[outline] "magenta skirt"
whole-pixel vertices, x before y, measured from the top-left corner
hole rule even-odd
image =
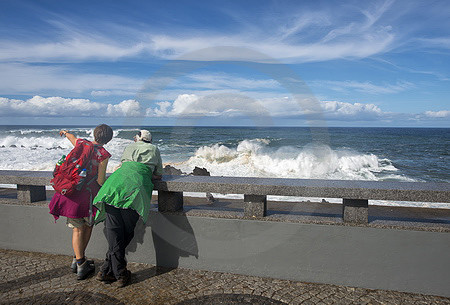
[[[71,196],[66,196],[59,193],[55,193],[51,200],[49,204],[50,214],[54,215],[55,221],[61,216],[72,218],[76,218],[89,217],[89,212],[90,204],[98,192],[98,188],[93,187],[92,193],[86,190],[77,191],[70,195]],[[93,206],[93,215],[94,217],[97,209]]]

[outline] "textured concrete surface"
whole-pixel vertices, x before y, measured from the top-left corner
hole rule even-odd
[[[450,202],[450,183],[417,182],[367,181],[339,180],[304,179],[259,178],[239,177],[197,176],[174,176],[164,175],[162,180],[155,182],[155,190],[178,192],[188,191],[193,192],[205,192],[231,194],[272,195],[314,197],[358,199],[389,200],[432,202]],[[26,185],[50,185],[51,172],[14,171],[0,170],[0,183]]]
[[[114,283],[110,284],[99,282],[92,276],[83,281],[77,281],[69,266],[72,260],[69,256],[7,250],[0,250],[0,304],[196,304],[425,304],[450,304],[449,298],[382,290],[372,290],[333,285],[315,284],[259,277],[230,274],[217,272],[197,271],[179,268],[175,269],[164,269],[145,264],[129,263],[129,269],[133,272],[131,284],[124,288],[117,288]],[[95,261],[97,268],[101,262]]]
[[[267,207],[268,211],[266,217],[258,218],[258,220],[304,223],[329,224],[334,225],[354,225],[370,227],[387,228],[441,232],[450,232],[450,209],[412,207],[384,206],[369,205],[369,224],[349,224],[342,221],[342,204],[329,203],[324,200],[321,202],[283,202],[267,201]],[[184,196],[183,199],[184,213],[189,216],[197,216],[221,218],[244,218],[244,201],[241,199],[227,199],[217,198],[212,202],[205,197],[201,198]],[[18,204],[28,206],[38,206],[47,207],[49,202],[55,191],[47,190],[47,200],[29,203],[17,202],[17,191],[13,189],[0,188],[0,204]],[[152,209],[158,209],[158,196],[154,195],[152,199]]]

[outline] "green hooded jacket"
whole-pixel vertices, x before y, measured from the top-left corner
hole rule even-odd
[[[153,189],[152,176],[152,171],[147,165],[137,162],[130,161],[122,163],[121,167],[114,172],[105,182],[94,199],[93,204],[98,209],[95,216],[95,223],[98,224],[106,219],[105,204],[124,209],[132,209],[137,212],[145,223],[148,217]]]

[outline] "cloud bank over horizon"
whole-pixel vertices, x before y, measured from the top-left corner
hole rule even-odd
[[[47,97],[35,96],[26,100],[4,98],[0,96],[0,117],[8,116],[13,117],[85,117],[108,118],[187,118],[210,117],[235,118],[246,117],[293,118],[301,118],[309,120],[348,121],[394,120],[398,119],[419,121],[428,119],[443,120],[450,118],[450,111],[446,110],[434,111],[426,111],[422,113],[412,114],[386,112],[374,104],[367,104],[336,101],[316,101],[320,107],[319,111],[315,108],[308,108],[309,103],[303,103],[292,98],[254,99],[241,95],[222,94],[202,97],[194,94],[181,94],[173,101],[164,101],[156,102],[154,107],[148,107],[136,100],[126,100],[116,103],[100,103],[86,99],[78,99],[58,97]]]

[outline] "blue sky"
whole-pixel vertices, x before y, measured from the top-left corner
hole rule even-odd
[[[95,124],[104,122],[115,125],[202,125],[357,126],[450,127],[450,5],[448,1],[137,1],[40,1],[2,0],[0,5],[0,114],[3,124]]]

